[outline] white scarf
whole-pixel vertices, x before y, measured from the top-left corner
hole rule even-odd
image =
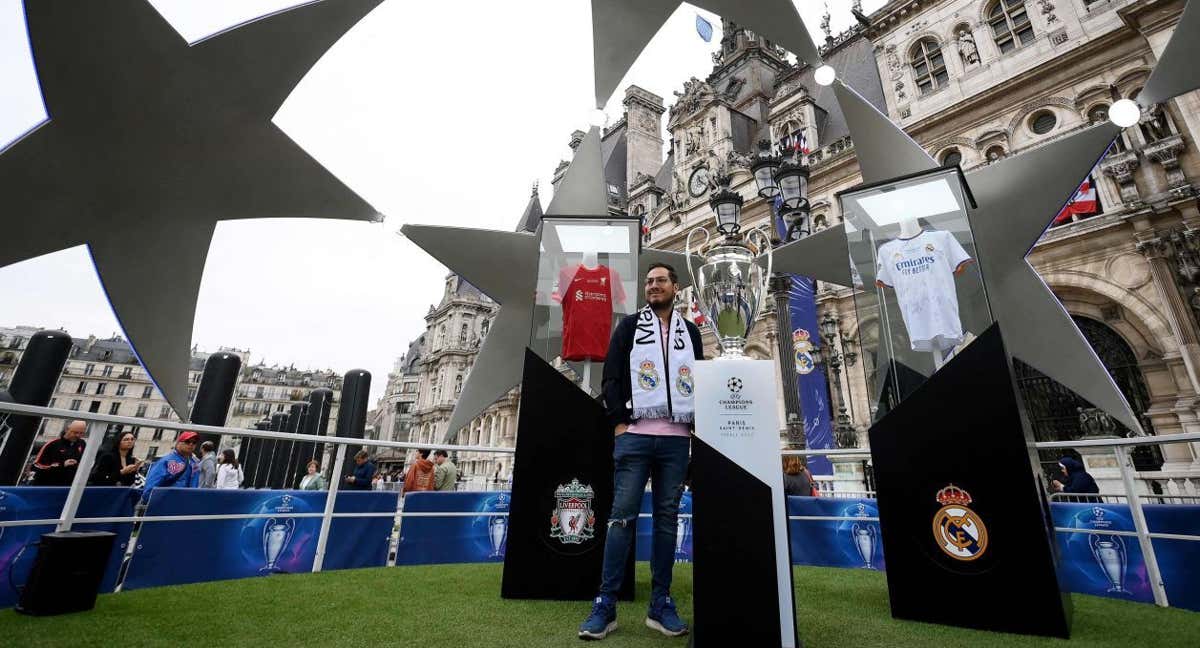
[[[692,423],[694,414],[694,366],[695,356],[690,335],[680,314],[673,310],[669,330],[670,348],[664,353],[660,319],[648,305],[639,312],[630,357],[630,372],[633,419],[667,419],[680,423]]]

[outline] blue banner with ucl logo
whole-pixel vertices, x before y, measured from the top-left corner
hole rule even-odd
[[[54,531],[56,525],[0,527],[0,608],[10,607],[18,603],[19,589],[27,582],[37,551],[37,544],[42,534]],[[60,516],[69,489],[65,487],[0,487],[0,521],[56,519]],[[132,515],[139,492],[128,488],[112,487],[90,487],[85,489],[77,513],[77,517],[128,517]],[[77,531],[108,531],[116,535],[104,576],[101,582],[100,592],[114,591],[120,567],[132,529],[132,523],[116,523],[94,524],[76,523],[72,528]]]
[[[233,490],[155,488],[146,511],[147,516],[238,514],[258,514],[266,517],[185,521],[144,521],[123,589],[240,578],[278,573],[311,572],[321,523],[320,517],[287,517],[291,514],[319,514],[324,512],[326,492],[313,491]],[[394,516],[362,518],[333,518],[323,563],[324,570],[382,566],[386,563]],[[399,494],[385,492],[339,492],[334,513],[396,513]]]
[[[829,449],[835,447],[832,431],[832,417],[825,374],[813,361],[812,351],[820,342],[816,308],[815,280],[801,275],[790,274],[791,284],[788,300],[789,315],[791,326],[791,347],[794,354],[799,402],[804,423],[806,447],[810,449]],[[832,475],[832,465],[828,458],[821,456],[808,457],[809,470],[815,475]],[[774,209],[776,226],[780,237],[786,236],[787,225],[779,215],[779,199],[775,200]]]

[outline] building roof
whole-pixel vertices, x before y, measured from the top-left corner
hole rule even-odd
[[[520,232],[535,232],[537,229],[544,214],[542,209],[538,192],[538,186],[534,183],[531,196],[527,205],[519,221],[515,231]]]

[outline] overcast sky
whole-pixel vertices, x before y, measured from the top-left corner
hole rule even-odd
[[[253,359],[305,368],[368,369],[373,375],[372,402],[381,393],[394,360],[424,328],[423,315],[440,297],[446,269],[394,232],[409,222],[512,230],[528,200],[533,182],[540,181],[543,206],[551,200],[550,177],[558,162],[569,157],[568,134],[588,126],[593,89],[589,0],[515,0],[511,2],[410,2],[387,0],[332,48],[295,90],[273,119],[295,141],[387,217],[383,224],[301,219],[240,220],[219,223],[209,252],[192,338],[205,351],[228,345],[251,350]],[[0,324],[62,327],[79,337],[120,332],[84,247],[78,247],[0,268]],[[621,118],[624,88],[633,82],[665,98],[669,105],[688,77],[706,77],[720,37],[720,18],[683,4],[659,32],[605,108],[611,122]],[[0,149],[46,118],[32,64],[20,0],[0,0]],[[151,0],[184,39],[190,43],[264,13],[297,4],[296,0]],[[795,0],[817,41],[822,3]],[[850,25],[849,0],[831,2],[834,33]],[[693,26],[698,12],[714,23],[713,43],[704,43]],[[19,227],[20,215],[3,214],[4,227]],[[883,5],[883,0],[867,0],[867,12]]]

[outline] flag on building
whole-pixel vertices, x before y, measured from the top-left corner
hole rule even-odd
[[[1080,186],[1078,190],[1063,208],[1053,221],[1052,225],[1060,225],[1071,221],[1072,215],[1084,216],[1096,214],[1099,210],[1099,203],[1096,189],[1089,176]]]
[[[781,142],[780,147],[785,155],[789,155],[798,152],[807,156],[810,152],[803,129],[799,129],[790,134],[785,136]]]
[[[702,39],[706,42],[711,42],[713,34],[713,27],[711,23],[697,13],[695,24],[697,32]]]
[[[704,325],[706,318],[700,308],[696,296],[694,288],[691,293],[690,308],[689,306],[688,317],[692,322],[698,326]]]

